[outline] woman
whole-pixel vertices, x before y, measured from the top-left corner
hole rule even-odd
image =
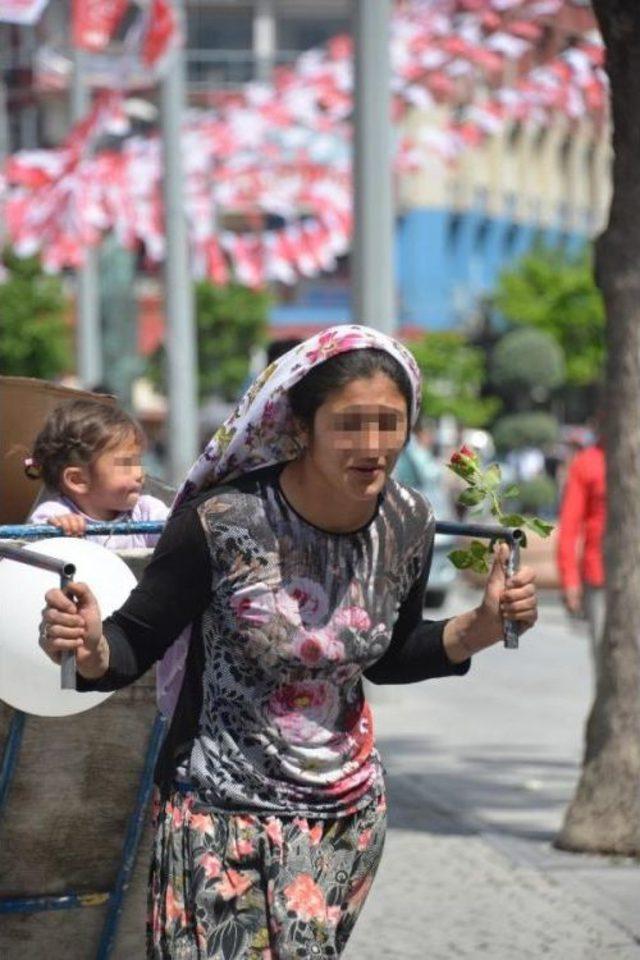
[[[380,683],[400,683],[468,672],[470,656],[501,638],[503,616],[519,620],[525,630],[536,620],[533,574],[524,567],[505,589],[502,557],[493,568],[480,607],[445,622],[422,623],[422,605],[434,536],[434,517],[427,501],[389,478],[418,412],[421,381],[413,358],[399,343],[363,327],[334,328],[299,345],[265,371],[192,469],[144,577],[122,608],[103,623],[95,600],[86,584],[72,586],[73,601],[56,590],[48,592],[41,644],[54,660],[66,649],[75,650],[81,689],[114,689],[132,682],[165,653],[173,638],[191,622],[191,642],[174,649],[164,690],[167,711],[177,688],[177,704],[157,770],[157,824],[150,880],[148,954],[150,958],[273,958],[339,957],[373,881],[384,843],[385,801],[381,762],[374,743],[370,710],[363,696],[361,676]]]

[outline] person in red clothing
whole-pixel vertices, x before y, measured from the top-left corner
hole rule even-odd
[[[604,626],[605,605],[603,549],[603,540],[606,518],[606,474],[604,449],[600,440],[595,444],[578,453],[570,464],[559,518],[557,562],[565,606],[573,616],[585,615],[589,623],[593,657],[596,665]]]

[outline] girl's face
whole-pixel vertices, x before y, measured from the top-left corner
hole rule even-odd
[[[141,465],[141,457],[142,451],[140,443],[131,435],[106,450],[87,466],[68,466],[63,471],[61,488],[62,492],[69,496],[83,512],[94,519],[103,520],[112,520],[121,514],[130,511],[137,503],[141,493],[144,480],[144,472]]]
[[[370,378],[354,380],[343,388],[332,393],[316,412],[313,433],[308,439],[306,455],[333,495],[342,495],[351,500],[366,501],[376,499],[383,488],[406,441],[408,425],[406,400],[396,385],[387,375],[379,372]]]
[[[87,493],[88,501],[95,510],[116,515],[129,511],[135,507],[141,494],[144,481],[144,472],[141,461],[142,455],[141,445],[133,436],[107,450],[92,462],[89,471],[89,483]]]

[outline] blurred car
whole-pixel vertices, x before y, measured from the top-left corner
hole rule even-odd
[[[436,520],[455,520],[445,482],[445,469],[431,453],[414,435],[401,454],[394,470],[394,477],[402,483],[415,489],[427,498],[433,507]],[[430,573],[425,598],[425,607],[439,607],[444,604],[449,590],[455,581],[457,573],[456,569],[448,558],[448,553],[454,548],[455,540],[454,536],[437,534],[435,539]]]
[[[456,538],[448,534],[436,534],[431,567],[425,598],[425,607],[438,608],[445,603],[448,591],[453,585],[456,579],[457,571],[453,564],[448,558],[448,554],[455,548]],[[455,520],[449,504],[448,495],[441,481],[435,480],[430,484],[426,484],[421,491],[430,502],[433,508],[436,520]]]

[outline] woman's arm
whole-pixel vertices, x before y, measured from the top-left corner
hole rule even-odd
[[[102,638],[96,650],[95,660],[78,669],[78,690],[113,690],[132,683],[148,670],[153,663],[160,659],[185,627],[200,617],[211,597],[212,577],[211,559],[197,510],[192,506],[185,506],[170,518],[142,578],[123,606],[104,622]]]
[[[465,674],[469,669],[471,656],[499,641],[503,634],[503,618],[519,620],[522,632],[534,625],[537,615],[537,607],[533,571],[525,566],[505,585],[505,567],[509,548],[503,543],[498,549],[494,564],[486,584],[483,598],[479,607],[447,620],[426,622],[422,618],[423,604],[432,555],[431,549],[421,573],[401,607],[389,648],[379,660],[365,671],[365,676],[374,683],[394,684],[415,682],[436,677]]]
[[[423,621],[424,598],[433,554],[432,546],[420,573],[400,608],[389,646],[381,658],[363,672],[365,677],[376,684],[393,684],[410,683],[432,678],[466,673],[470,666],[469,657],[465,657],[463,662],[455,663],[450,660],[444,647],[444,634],[449,621]]]
[[[496,549],[493,565],[487,579],[481,604],[472,610],[453,618],[445,627],[443,641],[447,656],[452,663],[459,663],[503,639],[505,620],[517,620],[520,634],[531,628],[537,620],[537,599],[535,585],[535,574],[531,567],[523,567],[507,581],[506,572],[509,550],[507,544],[501,543]]]
[[[78,690],[115,690],[133,682],[161,657],[186,626],[199,618],[211,597],[212,581],[212,565],[203,529],[195,505],[186,505],[170,519],[140,582],[121,608],[103,622],[98,604],[87,583],[69,584],[68,593],[51,589],[46,596],[47,606],[43,612],[40,643],[48,656],[58,663],[64,649],[77,653]]]

